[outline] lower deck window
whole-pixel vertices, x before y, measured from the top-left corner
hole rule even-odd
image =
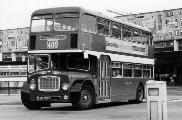
[[[142,77],[142,70],[138,69],[135,69],[134,72],[134,77]]]
[[[133,69],[134,77],[142,77],[142,66],[140,65],[134,65],[134,71]]]
[[[122,76],[122,64],[119,62],[112,62],[112,77],[117,78],[121,78]]]
[[[112,62],[112,77],[125,77],[129,78],[133,77],[140,78],[149,78],[153,77],[153,67],[150,65],[135,64],[131,63],[124,63],[116,62]]]
[[[123,76],[126,77],[132,77],[132,73],[133,65],[131,64],[123,64]]]
[[[125,69],[123,70],[124,72],[123,76],[126,77],[132,77],[132,69]]]

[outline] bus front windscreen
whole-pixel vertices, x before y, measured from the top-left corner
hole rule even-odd
[[[36,15],[32,17],[31,32],[47,32],[52,30],[53,28],[53,16],[51,15]]]
[[[47,14],[48,15],[34,15],[32,18],[31,28],[31,32],[48,32],[53,30],[56,31],[73,31],[78,30],[78,22],[79,14],[77,13],[57,13],[55,16]]]
[[[37,71],[44,70],[48,69],[49,65],[49,55],[45,54],[41,55],[31,54],[33,55],[29,55],[28,71],[30,73]]]

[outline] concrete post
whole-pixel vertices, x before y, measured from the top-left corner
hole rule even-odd
[[[16,61],[16,54],[14,53],[12,53],[12,61]]]
[[[179,42],[176,40],[174,40],[174,51],[179,51]]]
[[[0,53],[0,61],[4,60],[2,58],[2,53]]]

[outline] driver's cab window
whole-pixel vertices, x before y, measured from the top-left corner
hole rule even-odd
[[[40,56],[36,58],[36,63],[37,67],[36,65],[37,70],[41,70],[46,68],[47,69],[48,68],[48,64],[49,60],[47,56]]]

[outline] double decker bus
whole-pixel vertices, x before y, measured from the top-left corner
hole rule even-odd
[[[96,104],[100,103],[115,102],[130,100],[134,100],[139,103],[143,100],[145,95],[144,90],[146,81],[154,78],[154,69],[153,48],[152,33],[148,29],[129,23],[123,22],[117,19],[108,17],[96,12],[94,12],[78,7],[61,7],[57,8],[41,9],[34,12],[31,17],[30,33],[30,37],[28,55],[28,65],[27,82],[25,82],[21,90],[21,100],[25,107],[32,110],[50,106],[51,103],[71,103],[74,107],[82,109],[90,109]]]

